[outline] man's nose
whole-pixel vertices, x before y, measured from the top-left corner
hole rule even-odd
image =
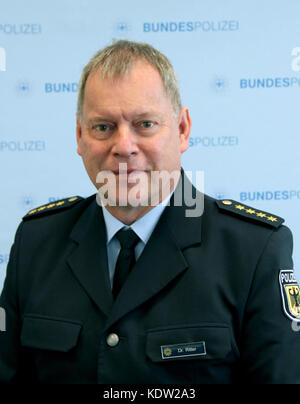
[[[115,157],[119,157],[127,158],[138,153],[137,140],[136,136],[131,128],[127,125],[120,125],[115,135],[115,141],[113,146],[112,151]]]

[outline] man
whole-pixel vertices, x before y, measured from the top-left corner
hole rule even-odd
[[[193,195],[187,203],[185,185],[189,183],[181,167],[181,154],[187,150],[191,124],[188,109],[181,104],[175,73],[167,58],[149,45],[125,41],[119,41],[95,55],[83,71],[79,87],[77,121],[77,145],[89,177],[98,190],[98,194],[86,199],[73,197],[32,210],[24,218],[18,229],[12,249],[0,305],[6,312],[6,331],[0,334],[0,380],[5,382],[84,383],[300,383],[300,338],[296,331],[299,309],[292,299],[299,291],[292,269],[292,239],[290,231],[282,225],[283,219],[230,200],[217,201],[205,195],[203,215],[192,215],[190,201],[201,201],[202,196],[193,189]],[[155,172],[170,179],[167,187],[155,179]]]

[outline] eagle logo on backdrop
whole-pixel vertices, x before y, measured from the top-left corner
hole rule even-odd
[[[300,289],[298,284],[295,278],[293,270],[281,270],[279,274],[279,281],[280,285],[283,304],[283,308],[286,315],[292,320],[300,320]]]

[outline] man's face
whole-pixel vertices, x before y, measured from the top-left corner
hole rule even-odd
[[[187,108],[183,108],[176,117],[171,102],[165,93],[159,73],[148,63],[139,61],[135,63],[130,73],[116,80],[102,79],[97,71],[92,72],[87,79],[84,96],[81,122],[77,121],[77,132],[78,154],[82,156],[85,167],[90,178],[94,185],[99,188],[96,178],[99,172],[108,170],[114,172],[117,188],[116,201],[120,198],[119,185],[121,189],[124,184],[122,176],[127,176],[126,192],[130,192],[131,188],[135,185],[133,181],[140,174],[147,178],[150,183],[151,172],[164,170],[170,173],[176,170],[180,171],[181,161],[181,155],[188,147],[188,141],[190,130],[190,120]],[[119,172],[119,163],[127,163],[127,171]],[[146,191],[148,199],[152,192],[150,186]]]

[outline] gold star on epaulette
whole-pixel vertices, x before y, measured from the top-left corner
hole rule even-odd
[[[76,203],[83,199],[83,198],[79,196],[76,196],[72,197],[61,200],[47,204],[31,210],[23,217],[23,220],[33,217],[44,215],[48,212],[56,210],[63,208],[66,208],[72,206]]]
[[[219,208],[222,210],[235,214],[270,225],[277,228],[284,222],[284,219],[278,216],[273,215],[269,213],[258,210],[233,200],[217,200],[216,202]]]
[[[245,209],[245,213],[246,212],[250,214],[254,214],[257,212],[253,209],[249,208],[250,209]]]
[[[267,216],[265,213],[259,212],[255,214],[258,215],[256,216],[263,218]]]
[[[266,219],[272,222],[276,222],[277,220],[277,218],[272,216],[267,216]]]

